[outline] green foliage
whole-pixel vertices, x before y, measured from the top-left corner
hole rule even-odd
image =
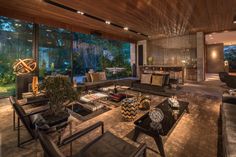
[[[62,76],[49,76],[51,77],[46,77],[43,81],[43,83],[41,87],[40,88],[44,90],[45,90],[46,95],[49,99],[49,102],[51,114],[56,115],[65,110],[65,108],[64,104],[69,101],[70,102],[76,100],[77,100],[78,95],[77,91],[74,90],[71,83],[68,81],[68,77]]]
[[[119,73],[118,72],[119,77],[126,77],[131,75],[130,54],[130,44],[119,41],[105,39],[103,38],[91,35],[87,35],[78,33],[74,33],[74,40],[73,59],[73,74],[76,75],[84,75],[89,69],[93,69],[96,71],[105,71],[107,67],[122,67],[126,68],[125,72]],[[110,78],[113,76],[110,74],[108,74],[108,78]]]

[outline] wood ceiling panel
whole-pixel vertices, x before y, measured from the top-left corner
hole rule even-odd
[[[202,31],[207,33],[228,30],[236,30],[236,25],[232,23],[233,17],[236,13],[236,2],[235,0],[177,0],[100,0],[50,0],[52,1],[74,9],[82,11],[90,15],[95,16],[104,20],[108,20],[122,27],[128,27],[132,30],[158,38],[160,37],[173,36],[195,33],[195,32]],[[98,21],[55,6],[46,3],[42,0],[12,0],[10,1],[0,0],[0,8],[15,10],[27,14],[36,18],[41,18],[50,19],[70,25],[72,27],[79,27],[89,30],[87,31],[98,30],[105,33],[135,41],[137,40],[146,39],[146,38],[135,33],[123,30],[114,26],[104,24],[104,22]]]

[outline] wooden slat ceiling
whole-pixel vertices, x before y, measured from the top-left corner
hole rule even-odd
[[[138,32],[151,36],[151,38],[158,38],[170,36],[174,36],[194,33],[200,31],[207,33],[228,30],[236,30],[236,24],[232,24],[233,17],[236,13],[236,0],[50,0],[56,3],[78,10],[105,20],[108,20],[120,26],[127,27]],[[129,41],[134,41],[146,39],[146,37],[133,32],[125,31],[122,29],[111,25],[107,25],[103,22],[88,18],[88,17],[60,8],[44,2],[43,0],[14,0],[8,1],[4,0],[0,0],[0,14],[15,16],[24,15],[37,22],[51,23],[53,25],[60,25],[69,29],[88,33],[95,30],[102,32],[104,36],[114,37]]]

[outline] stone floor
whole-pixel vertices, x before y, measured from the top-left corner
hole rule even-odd
[[[182,100],[189,101],[190,105],[190,114],[185,114],[174,129],[172,133],[166,138],[164,148],[165,146],[166,157],[216,157],[218,149],[218,127],[219,109],[221,101],[221,94],[225,87],[218,81],[220,80],[210,79],[208,81],[197,84],[186,83],[180,91],[178,91],[178,98]],[[17,141],[17,132],[12,130],[12,109],[8,100],[9,99],[0,99],[0,157],[39,157],[43,156],[40,144],[34,141],[26,145],[22,148],[18,148],[16,145]],[[133,122],[124,122],[121,117],[120,108],[118,107],[94,118],[84,122],[82,122],[72,117],[72,130],[75,132],[98,121],[104,121],[105,125],[105,130],[108,130],[127,141],[136,145],[138,144],[133,142],[129,139],[129,134],[134,128]],[[151,150],[158,150],[153,139],[142,134],[138,139],[139,143],[145,142],[148,146],[147,156],[150,157],[158,156],[160,155]],[[96,134],[93,134],[77,141],[73,145],[74,152],[78,151],[85,143],[93,138]],[[153,100],[152,104],[158,104],[166,98],[157,96]],[[22,139],[27,139],[28,135],[24,128],[22,126]],[[61,149],[66,155],[68,152],[68,147],[66,147]],[[69,133],[67,129],[63,136],[65,137]],[[137,118],[143,114],[143,112],[139,112]]]

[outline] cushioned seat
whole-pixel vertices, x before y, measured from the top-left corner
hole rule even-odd
[[[97,157],[128,157],[132,155],[132,154],[137,148],[132,145],[121,139],[109,132],[106,132],[100,137],[92,142],[82,149],[80,153],[73,156],[76,157],[94,157],[95,153]]]
[[[74,157],[145,157],[146,155],[146,145],[144,144],[140,144],[140,146],[136,147],[130,144],[118,137],[109,132],[104,133],[104,126],[103,122],[98,122],[94,124],[62,140],[59,146],[55,145],[50,137],[43,132],[40,131],[38,132],[39,140],[44,151],[44,157],[65,157],[65,155],[64,155],[60,152],[59,147],[67,145],[91,132],[96,129],[100,128],[101,126],[101,131],[102,135],[99,136],[92,141],[85,145],[79,152],[72,156]],[[72,146],[71,148],[71,155],[72,153]]]

